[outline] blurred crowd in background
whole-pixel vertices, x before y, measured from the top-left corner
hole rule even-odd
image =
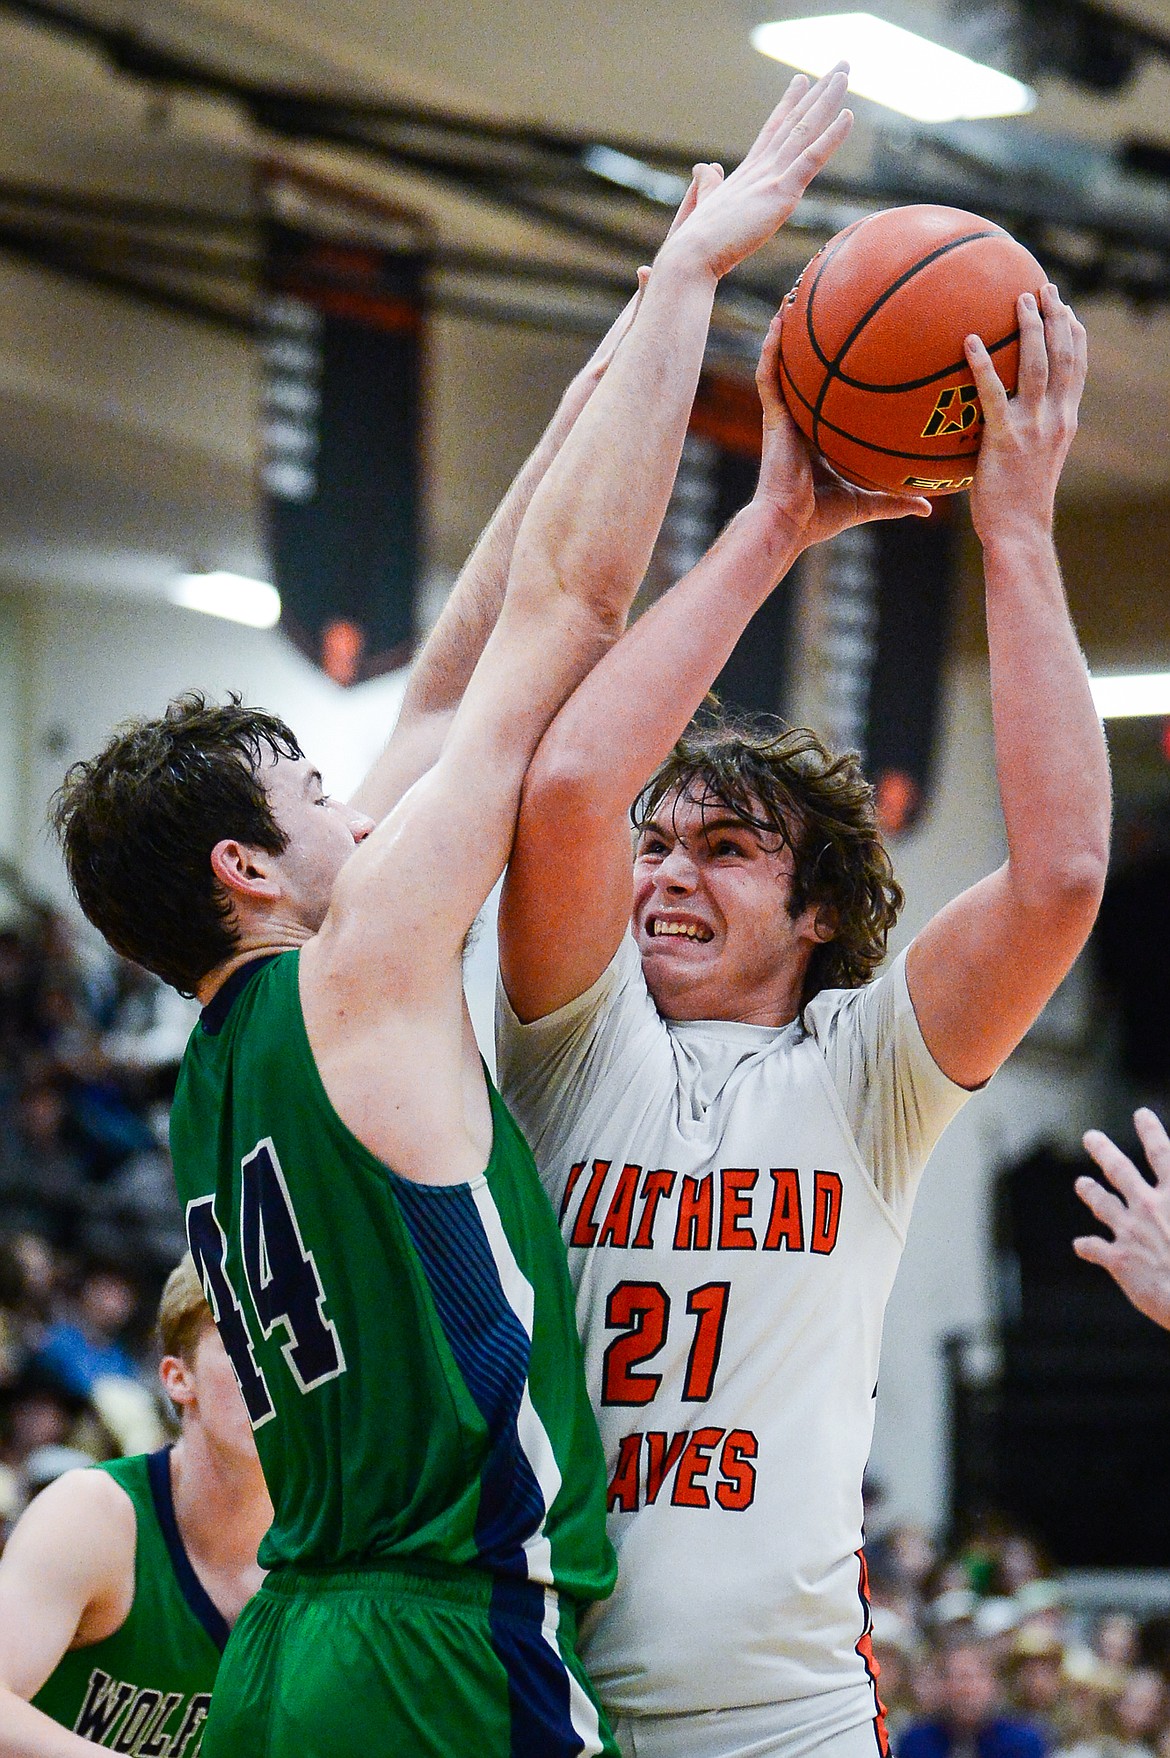
[[[161,1445],[171,1422],[157,1386],[153,1318],[161,1285],[186,1246],[167,1151],[167,1114],[176,1072],[196,1010],[139,970],[77,940],[65,917],[25,896],[9,877],[19,912],[0,934],[0,1537],[39,1488],[70,1466]],[[918,1529],[883,1524],[880,1494],[872,1484],[867,1494],[868,1564],[880,1682],[894,1758],[1170,1758],[1170,1611],[1140,1615],[1122,1605],[1086,1610],[1027,1536],[995,1518],[948,1552]]]
[[[31,1494],[69,1465],[158,1446],[169,1421],[155,1379],[154,1314],[161,1285],[185,1248],[182,1216],[174,1190],[167,1146],[167,1107],[194,1010],[149,976],[103,952],[83,948],[63,916],[25,896],[16,880],[0,872],[14,894],[15,912],[0,933],[0,1530],[6,1529]]]
[[[879,1693],[886,1707],[891,1745],[896,1758],[1170,1758],[1170,1596],[1163,1609],[1127,1609],[1123,1584],[1114,1603],[1086,1605],[1078,1578],[1063,1580],[1031,1538],[998,1516],[988,1514],[978,1529],[943,1551],[916,1527],[881,1526],[881,1499],[875,1486],[867,1486],[867,1557],[873,1614],[873,1645],[880,1664]]]

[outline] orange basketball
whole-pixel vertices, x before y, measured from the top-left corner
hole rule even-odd
[[[1017,295],[1028,290],[1038,295],[1047,278],[1032,255],[1001,228],[971,213],[936,205],[914,205],[877,212],[838,232],[811,260],[782,304],[781,386],[796,423],[834,469],[850,481],[867,488],[940,495],[964,489],[971,483],[982,431],[982,412],[962,347],[967,334],[981,336],[1008,391],[1015,392],[1018,367]]]

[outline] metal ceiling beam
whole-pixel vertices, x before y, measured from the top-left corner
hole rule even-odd
[[[538,223],[571,240],[603,247],[627,273],[651,252],[662,225],[663,203],[590,170],[589,156],[602,142],[546,128],[525,127],[346,94],[316,93],[263,84],[173,53],[132,32],[103,24],[63,0],[0,0],[0,7],[85,44],[123,74],[154,85],[208,93],[237,103],[268,135],[356,154],[406,176],[434,180],[470,199]],[[1170,221],[1120,200],[1109,210],[1073,185],[1001,173],[996,167],[955,149],[936,131],[905,131],[906,150],[879,153],[877,175],[858,180],[822,172],[808,213],[820,237],[835,229],[834,204],[862,210],[912,201],[949,201],[1000,220],[1022,236],[1071,294],[1112,290],[1145,305],[1170,299]],[[646,142],[625,140],[603,143],[656,171],[686,176],[702,148],[692,154]],[[723,299],[763,308],[783,292],[755,268],[730,277]],[[1170,41],[1153,45],[1170,56]],[[134,224],[124,209],[121,223]]]

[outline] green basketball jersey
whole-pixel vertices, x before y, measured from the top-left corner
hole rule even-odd
[[[529,1150],[497,1093],[492,1088],[493,1146],[485,1174],[469,1182],[435,1188],[401,1178],[362,1145],[337,1115],[322,1086],[302,1021],[296,951],[254,961],[233,975],[205,1010],[185,1053],[172,1114],[172,1151],[190,1246],[248,1407],[276,1516],[259,1554],[265,1566],[335,1567],[355,1560],[469,1565],[592,1600],[611,1591],[616,1565],[605,1532],[605,1466],[585,1384],[563,1246]]]
[[[134,1599],[127,1619],[115,1633],[100,1642],[68,1651],[31,1702],[50,1717],[94,1743],[123,1753],[166,1754],[168,1758],[196,1758],[228,1629],[193,1570],[178,1531],[171,1494],[169,1448],[153,1454],[118,1460],[100,1466],[130,1495],[137,1521]]]

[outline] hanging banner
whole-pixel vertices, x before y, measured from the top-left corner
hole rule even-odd
[[[825,545],[814,574],[810,569],[811,602],[805,612],[799,657],[801,712],[834,749],[857,749],[876,792],[879,823],[890,834],[911,828],[924,811],[932,785],[945,663],[958,581],[960,539],[959,510],[953,497],[936,500],[931,518],[881,521],[855,527]]]
[[[282,625],[303,651],[339,684],[351,684],[406,662],[412,652],[421,537],[420,453],[422,356],[427,258],[422,250],[390,250],[368,242],[345,243],[274,219],[268,222],[263,323],[263,453],[261,472],[274,583],[282,596]]]
[[[676,483],[650,570],[648,597],[650,602],[696,564],[731,518],[754,495],[761,452],[761,411],[754,384],[725,373],[706,370],[701,375]],[[791,623],[799,566],[778,587],[750,622],[714,686],[717,697],[729,710],[751,713],[784,713]]]

